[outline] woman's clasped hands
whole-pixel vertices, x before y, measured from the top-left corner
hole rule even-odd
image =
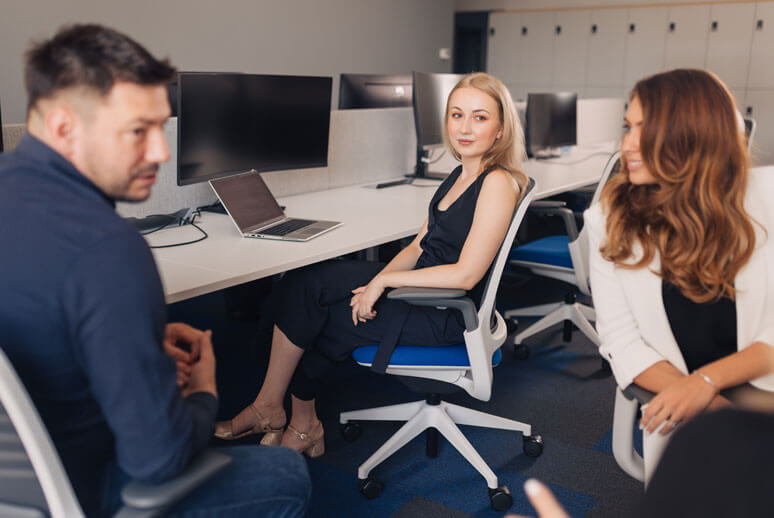
[[[352,290],[353,296],[350,302],[352,309],[352,320],[354,325],[357,326],[359,322],[364,322],[372,319],[377,315],[373,308],[375,304],[384,292],[385,288],[379,276],[377,276],[368,283],[368,285],[358,287]]]
[[[670,434],[681,422],[689,420],[707,408],[726,401],[722,396],[718,396],[718,390],[698,374],[694,374],[677,379],[654,397],[648,404],[643,407],[643,414],[640,423],[641,428],[650,433],[657,431],[662,435]],[[716,397],[719,401],[715,402]]]

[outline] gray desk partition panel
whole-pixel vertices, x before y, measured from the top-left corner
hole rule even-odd
[[[388,108],[333,111],[331,130],[329,158],[330,188],[340,187],[367,182],[376,182],[404,174],[413,173],[416,141],[412,108]]]
[[[23,124],[11,124],[7,125],[3,125],[2,128],[4,149],[6,152],[11,150],[16,147],[26,131],[26,126]]]

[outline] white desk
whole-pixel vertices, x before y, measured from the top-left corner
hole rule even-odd
[[[341,221],[341,226],[323,235],[304,243],[242,238],[226,215],[204,213],[199,224],[209,235],[208,240],[180,247],[153,250],[163,283],[167,302],[172,303],[286,271],[416,234],[426,218],[429,202],[439,182],[419,181],[414,185],[403,185],[379,190],[360,186],[354,186],[287,197],[279,200],[289,216],[295,217]],[[596,183],[609,155],[598,149],[584,151],[578,150],[554,161],[528,161],[524,171],[537,181],[537,199]],[[147,236],[151,246],[188,241],[201,236],[196,229],[187,226],[163,230]]]

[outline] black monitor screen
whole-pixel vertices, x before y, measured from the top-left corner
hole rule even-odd
[[[341,74],[339,96],[339,110],[355,109],[404,107],[412,107],[412,78],[411,74],[399,75],[352,74]]]
[[[577,141],[576,133],[577,129],[577,93],[529,93],[526,108],[526,127],[528,151],[533,152],[541,150],[565,146],[576,145]]]
[[[324,167],[327,163],[331,102],[332,77],[261,75],[221,73],[180,73],[178,77],[178,185],[184,185],[203,181],[251,169],[262,171]]]
[[[443,144],[443,129],[446,103],[450,92],[454,87],[464,76],[460,74],[447,74],[414,72],[413,76],[414,82],[414,113],[418,144],[422,146],[434,146]]]

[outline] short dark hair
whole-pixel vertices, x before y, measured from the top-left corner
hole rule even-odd
[[[51,97],[60,90],[77,87],[83,87],[94,90],[100,96],[106,96],[116,82],[128,82],[141,85],[161,85],[171,82],[177,70],[166,59],[158,60],[136,41],[117,31],[97,24],[78,24],[61,28],[53,38],[32,45],[25,55],[25,84],[28,96],[28,111],[40,99]]]

